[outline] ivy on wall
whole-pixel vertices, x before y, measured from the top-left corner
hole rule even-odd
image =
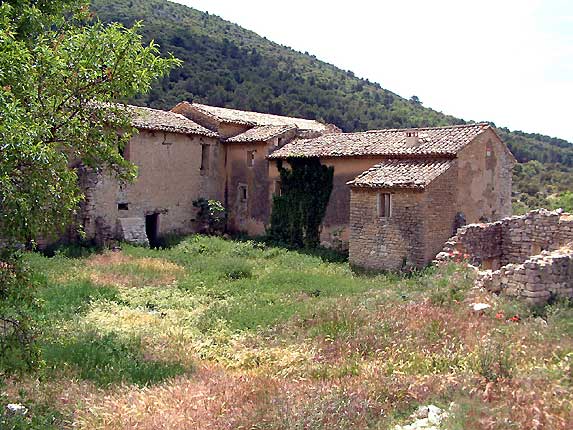
[[[281,187],[281,194],[273,196],[273,205],[268,234],[269,238],[274,241],[297,247],[317,247],[320,243],[320,226],[325,215],[330,196],[332,191],[334,168],[322,165],[318,158],[287,158],[290,169],[283,166],[281,160],[276,163],[280,174]]]

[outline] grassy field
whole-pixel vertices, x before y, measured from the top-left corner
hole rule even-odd
[[[355,274],[346,263],[325,252],[314,255],[265,246],[261,243],[192,236],[172,248],[157,250],[125,246],[121,252],[87,253],[80,257],[27,255],[30,265],[46,279],[39,295],[43,305],[37,319],[43,332],[39,338],[45,364],[38,373],[12,378],[0,386],[2,403],[21,403],[30,409],[26,417],[1,416],[0,428],[17,429],[334,429],[385,429],[410,421],[408,417],[418,405],[432,403],[445,408],[455,401],[454,412],[444,429],[569,429],[573,427],[573,307],[562,303],[535,310],[472,288],[472,271],[461,266],[434,267],[408,276]],[[486,302],[493,307],[483,314],[472,311],[471,303]]]

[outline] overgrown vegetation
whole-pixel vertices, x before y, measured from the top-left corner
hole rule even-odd
[[[297,247],[317,248],[320,243],[320,227],[326,213],[327,206],[332,192],[334,168],[322,165],[318,158],[291,158],[287,159],[290,168],[283,167],[282,160],[277,161],[277,166],[280,176],[280,195],[273,195],[273,205],[268,236],[271,241]]]
[[[34,367],[40,362],[33,341],[33,327],[29,314],[36,303],[33,288],[34,282],[26,267],[21,266],[16,249],[41,237],[46,238],[69,227],[82,197],[78,176],[79,167],[104,169],[125,181],[135,178],[136,168],[119,153],[135,131],[131,124],[133,114],[115,102],[132,98],[148,90],[154,80],[166,74],[172,66],[180,63],[172,57],[160,58],[157,45],[152,42],[143,47],[138,25],[129,29],[117,24],[106,25],[91,19],[87,0],[55,0],[51,1],[7,0],[0,4],[0,252],[0,373]]]
[[[32,278],[28,265],[21,262],[21,254],[8,248],[0,248],[0,380],[7,374],[35,369],[39,363],[39,351],[34,342],[35,331],[33,321],[33,316],[38,307],[35,295],[35,291],[38,286],[38,281]]]
[[[200,226],[199,231],[206,234],[220,234],[224,231],[226,219],[226,211],[223,205],[219,200],[200,198],[192,202],[193,207],[197,208],[197,220]]]
[[[187,427],[226,429],[245,428],[351,428],[364,429],[387,428],[404,421],[419,404],[433,403],[446,408],[452,401],[459,405],[451,428],[493,429],[530,428],[536,421],[546,428],[566,429],[573,418],[572,403],[573,336],[571,304],[559,303],[537,310],[473,289],[473,273],[459,265],[431,268],[402,277],[390,274],[356,275],[345,261],[335,262],[319,250],[309,253],[268,246],[261,242],[224,240],[213,236],[191,236],[170,248],[158,250],[124,245],[123,251],[70,257],[59,251],[52,257],[27,253],[26,260],[43,279],[38,286],[38,298],[45,304],[32,312],[40,327],[38,341],[47,363],[38,373],[10,376],[1,390],[3,403],[21,403],[30,410],[24,418],[0,414],[0,423],[19,428],[177,429]],[[481,313],[473,312],[471,303],[488,302],[493,308]]]
[[[218,17],[163,0],[93,0],[93,7],[100,18],[106,22],[117,21],[130,26],[138,20],[145,20],[143,32],[146,40],[156,40],[161,46],[164,53],[171,52],[184,61],[183,66],[174,70],[146,96],[138,97],[135,102],[168,110],[183,99],[216,105],[316,119],[335,124],[347,132],[371,129],[459,124],[465,121],[422,106],[415,98],[407,100],[375,83],[357,77],[350,71],[345,71],[323,62],[308,53],[300,53],[279,45]],[[547,205],[547,197],[573,188],[573,145],[565,140],[499,127],[498,132],[527,172],[516,169],[515,184],[515,203],[524,210]],[[528,166],[531,162],[535,163],[532,170]]]

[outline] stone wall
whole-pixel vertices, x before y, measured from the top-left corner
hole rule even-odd
[[[545,304],[551,297],[573,297],[573,252],[571,246],[573,242],[573,215],[559,211],[548,211],[543,209],[530,212],[524,215],[506,218],[493,223],[468,225],[459,229],[456,235],[449,240],[443,250],[436,258],[437,263],[457,258],[463,258],[482,269],[478,273],[476,283],[490,290],[525,299],[529,304]]]
[[[217,138],[142,130],[129,141],[127,156],[138,168],[138,177],[133,183],[121,184],[112,175],[100,170],[83,169],[80,173],[80,185],[85,195],[85,201],[82,203],[78,222],[83,225],[87,238],[103,245],[114,239],[130,241],[136,243],[145,243],[145,220],[147,215],[158,214],[157,231],[159,236],[171,233],[186,234],[196,231],[197,226],[194,220],[196,212],[192,202],[201,197],[212,199],[223,200],[223,184],[225,179],[224,162],[224,151]],[[202,145],[207,145],[209,164],[208,168],[201,169]]]
[[[524,299],[528,303],[534,305],[543,305],[553,298],[573,298],[573,247],[564,247],[554,251],[544,251],[540,254],[529,258],[523,264],[509,264],[502,267],[498,270],[488,270],[477,272],[476,285],[494,292],[501,292],[507,295]]]
[[[526,259],[543,251],[551,251],[556,250],[573,241],[573,215],[556,211],[541,210],[532,211],[522,216],[509,217],[493,223],[471,224],[463,227],[458,230],[456,235],[446,242],[443,252],[436,257],[437,260],[449,259],[451,253],[468,255],[471,263],[477,265],[495,269],[511,263],[523,263]]]
[[[414,267],[422,267],[430,263],[443,246],[444,242],[453,234],[457,207],[451,203],[456,199],[456,182],[458,171],[455,165],[434,180],[424,191],[403,189],[390,190],[363,188],[355,188],[351,189],[350,214],[350,236],[349,259],[352,265],[373,270],[395,270]],[[377,194],[391,192],[392,204],[392,213],[390,218],[380,218],[377,213]]]
[[[350,207],[350,227],[349,260],[352,265],[372,270],[398,270],[407,265],[421,266],[425,264],[424,221],[425,203],[424,194],[420,192],[398,191],[392,194],[392,215],[389,219],[379,217],[377,211],[377,191],[372,189],[352,189]]]

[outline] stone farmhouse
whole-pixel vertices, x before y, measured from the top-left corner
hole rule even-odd
[[[182,102],[171,111],[165,111],[131,106],[133,124],[140,132],[129,141],[123,155],[138,167],[138,178],[133,184],[120,184],[112,176],[100,171],[84,171],[80,176],[85,195],[80,217],[87,238],[101,244],[117,239],[140,244],[154,244],[159,237],[170,233],[185,234],[197,231],[201,226],[194,219],[197,212],[192,203],[199,198],[215,199],[224,203],[228,213],[228,228],[232,231],[243,231],[253,235],[263,234],[270,215],[272,195],[268,172],[268,153],[296,137],[311,137],[340,130],[333,126],[310,120],[220,108],[193,103]]]
[[[87,237],[101,243],[117,239],[143,244],[154,244],[160,236],[170,233],[185,234],[197,231],[199,227],[192,202],[200,197],[222,201],[228,213],[227,228],[231,231],[255,235],[263,234],[269,221],[273,195],[280,192],[280,179],[276,163],[291,157],[318,157],[322,163],[335,167],[333,189],[320,239],[327,245],[349,248],[351,264],[372,269],[399,269],[405,265],[422,266],[430,262],[459,227],[467,223],[498,220],[511,214],[511,172],[515,159],[488,123],[434,128],[379,130],[357,133],[342,133],[337,127],[317,121],[182,102],[169,112],[132,106],[134,126],[140,130],[125,147],[124,156],[138,166],[138,178],[133,184],[121,184],[104,172],[85,170],[81,177],[86,196],[80,216]]]
[[[420,267],[429,263],[458,228],[467,223],[498,220],[511,214],[511,198],[512,170],[515,160],[507,147],[488,123],[432,128],[378,130],[365,132],[332,134],[306,140],[299,139],[287,144],[270,155],[272,160],[294,157],[319,157],[322,163],[334,167],[333,191],[323,225],[322,241],[332,243],[335,237],[349,244],[349,256],[351,264],[374,270],[396,270],[406,265]],[[271,167],[271,179],[279,173]]]

